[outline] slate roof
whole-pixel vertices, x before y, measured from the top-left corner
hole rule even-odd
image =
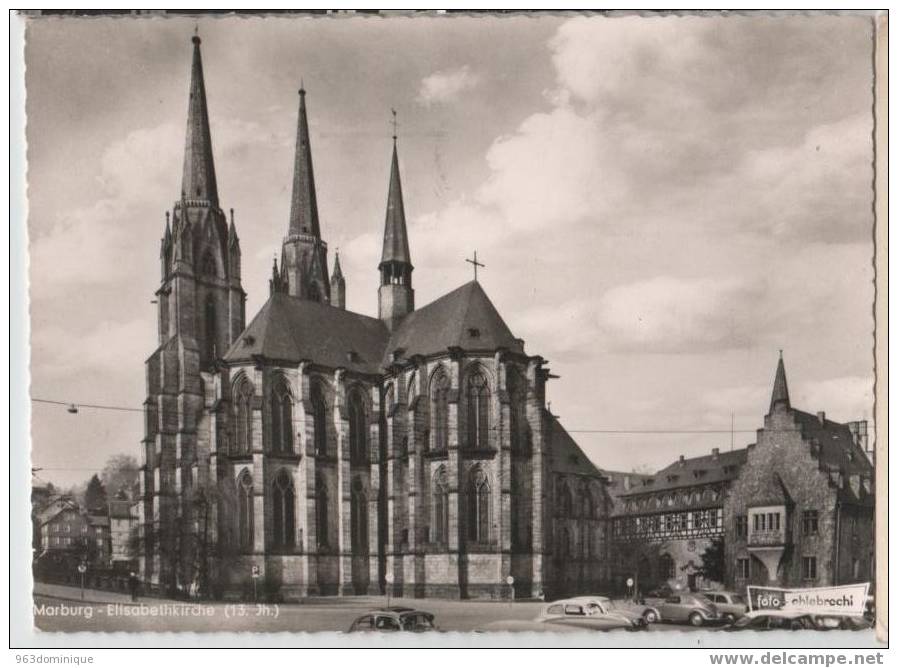
[[[408,315],[391,335],[382,321],[326,304],[298,298],[282,293],[274,293],[224,356],[227,362],[248,361],[258,354],[270,359],[297,362],[304,359],[329,367],[341,367],[361,373],[378,374],[392,362],[393,352],[401,348],[405,358],[418,354],[425,356],[446,351],[455,346],[470,350],[494,350],[500,348],[523,354],[523,344],[515,338],[478,282],[471,281]]]
[[[555,417],[549,414],[548,419],[550,448],[552,453],[551,466],[553,472],[571,474],[602,477],[602,473],[593,463]]]
[[[822,424],[817,416],[797,409],[792,409],[792,413],[799,424],[804,437],[816,440],[820,446],[820,460],[825,466],[841,470],[849,475],[854,474],[873,475],[873,467],[862,448],[857,445],[848,425],[825,419]]]
[[[638,483],[625,492],[619,496],[629,496],[650,493],[718,482],[727,482],[737,477],[739,469],[747,458],[747,448],[740,449],[678,460],[660,470],[653,476],[644,479],[643,484]]]
[[[375,374],[380,372],[380,362],[390,333],[380,320],[317,302],[293,297],[283,293],[274,293],[225,355],[225,360],[230,362],[251,360],[254,355],[262,355],[270,359],[298,362],[305,359],[322,365],[364,373]]]
[[[523,345],[514,336],[478,282],[471,281],[406,316],[394,332],[388,343],[385,353],[384,364],[389,364],[394,350],[403,349],[405,358],[417,354],[428,355],[444,351],[451,347],[460,347],[465,349],[490,350],[505,348],[512,352],[523,353]]]
[[[398,160],[397,148],[394,141],[385,225],[381,263],[390,262],[399,262],[411,265],[411,258],[408,240]]]

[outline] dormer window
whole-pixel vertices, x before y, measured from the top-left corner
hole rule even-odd
[[[480,330],[477,328],[471,327],[473,328],[468,328],[468,334],[470,338],[479,338],[480,336]]]
[[[348,351],[347,354],[347,360],[350,362],[357,362],[361,359],[360,358],[359,354],[355,351]]]

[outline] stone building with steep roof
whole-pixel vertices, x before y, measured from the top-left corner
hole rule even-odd
[[[162,238],[158,347],[146,362],[147,396],[140,515],[142,576],[150,585],[232,597],[253,591],[253,578],[270,596],[291,599],[309,595],[391,593],[404,596],[485,597],[528,597],[598,584],[605,575],[607,499],[605,479],[545,407],[545,385],[550,376],[545,360],[524,350],[476,279],[417,309],[397,150],[394,136],[381,262],[378,266],[378,318],[346,310],[346,282],[336,257],[331,277],[315,190],[305,92],[301,88],[290,214],[280,256],[272,268],[268,300],[246,326],[240,248],[232,209],[229,224],[219,205],[198,36],[194,38],[183,183]]]
[[[757,442],[747,448],[746,461],[730,488],[724,513],[727,584],[740,588],[748,584],[794,587],[834,585],[874,580],[874,469],[868,450],[866,421],[839,423],[829,420],[823,412],[812,414],[791,407],[784,364],[781,356],[777,367],[769,411],[757,433]]]

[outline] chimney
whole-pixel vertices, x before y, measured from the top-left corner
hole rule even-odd
[[[716,447],[712,449],[712,456],[714,460],[718,459],[720,451],[720,449]]]
[[[679,457],[679,463],[682,467],[685,463],[685,456],[681,454]]]
[[[817,411],[817,417],[820,424],[825,426],[825,423],[826,419],[825,412],[821,411]]]

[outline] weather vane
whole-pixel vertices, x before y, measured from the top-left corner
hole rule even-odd
[[[396,140],[397,136],[397,128],[398,124],[397,119],[397,112],[395,108],[391,108],[392,118],[391,123],[393,130],[393,139]]]

